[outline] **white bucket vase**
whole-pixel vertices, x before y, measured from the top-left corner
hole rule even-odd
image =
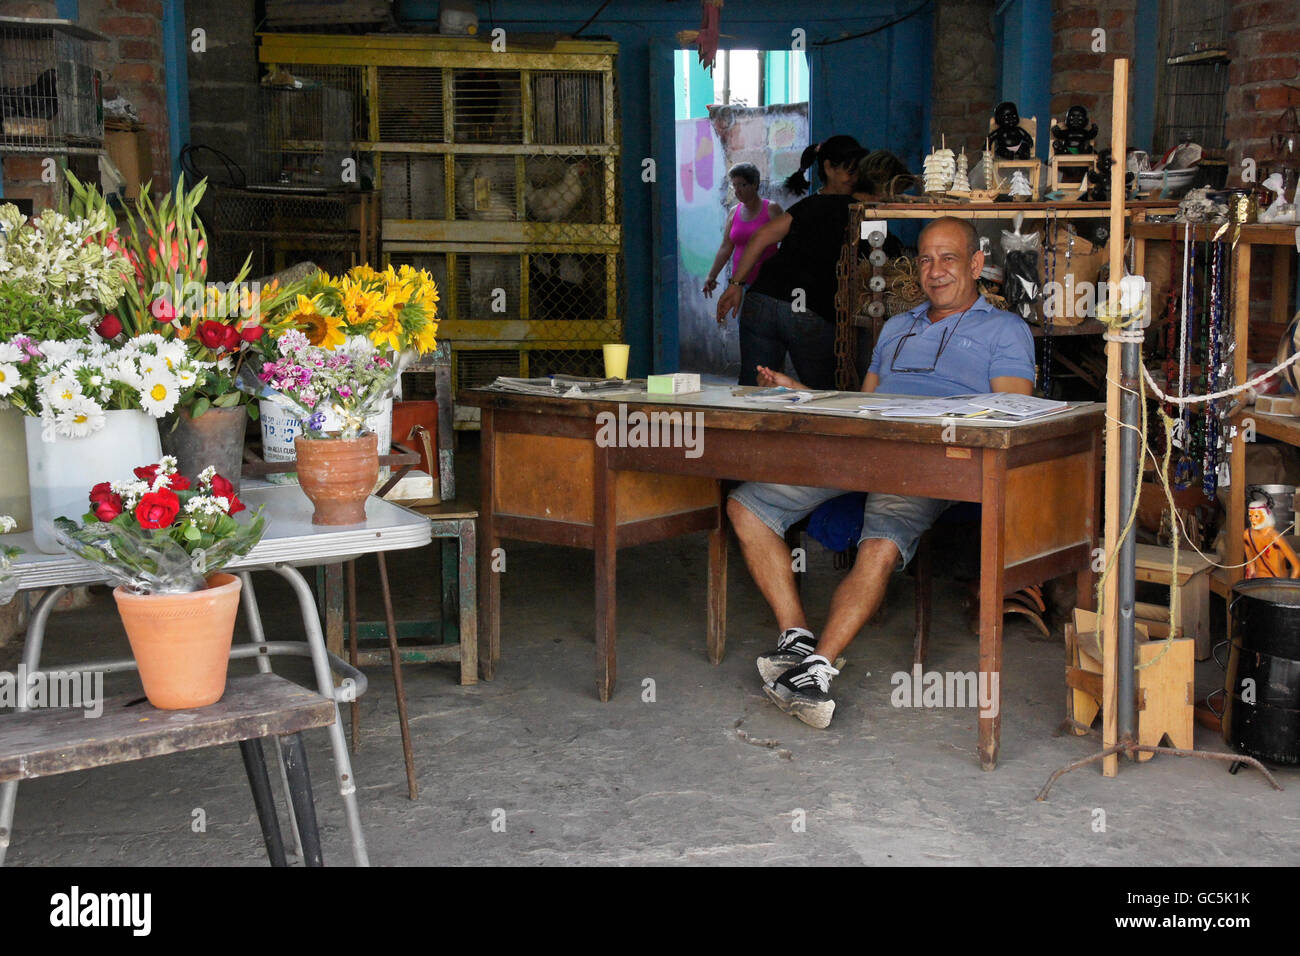
[[[84,438],[55,437],[53,442],[43,442],[41,420],[29,417],[25,419],[28,467],[33,526],[36,545],[43,553],[57,554],[64,552],[54,537],[53,519],[62,516],[79,521],[90,508],[89,495],[92,486],[98,482],[134,479],[133,468],[159,461],[161,452],[157,420],[139,410],[114,410],[105,412],[105,424],[100,430]]]
[[[303,431],[298,413],[277,398],[269,398],[260,400],[259,410],[263,447],[263,459],[270,464],[296,461],[294,439]],[[392,420],[393,398],[383,399],[375,413],[366,418],[366,427],[377,435],[381,455],[388,453],[392,440]],[[297,483],[296,472],[267,475],[267,480],[277,483]],[[331,411],[325,411],[325,431],[334,430],[342,426]],[[386,466],[380,470],[384,478],[390,470]]]
[[[0,409],[0,515],[8,515],[16,521],[16,533],[31,529],[31,512],[27,464],[25,430],[23,413],[14,408]]]

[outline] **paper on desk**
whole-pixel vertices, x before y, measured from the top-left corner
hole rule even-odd
[[[771,403],[783,405],[794,405],[803,404],[836,394],[832,391],[794,390],[781,386],[743,396],[745,400],[762,403]]]
[[[1014,416],[1018,418],[1030,418],[1052,413],[1069,407],[1067,402],[1040,398],[1033,396],[1009,393],[991,393],[972,397],[971,402],[988,410]]]
[[[865,411],[874,411],[884,418],[941,417],[967,415],[982,412],[983,408],[972,403],[969,396],[959,397],[901,400],[859,406]]]

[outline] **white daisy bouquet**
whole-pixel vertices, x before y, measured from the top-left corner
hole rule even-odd
[[[89,509],[83,516],[81,525],[66,517],[55,518],[56,537],[69,552],[95,565],[113,581],[140,593],[180,593],[200,590],[208,576],[251,550],[260,540],[266,523],[260,506],[246,523],[233,517],[246,509],[233,490],[231,483],[209,466],[198,475],[196,487],[177,471],[176,458],[165,455],[159,462],[134,468],[134,480],[101,482],[90,488]]]
[[[16,592],[16,584],[11,573],[12,561],[23,553],[21,549],[0,543],[0,604],[8,603]],[[0,515],[0,535],[8,534],[16,529],[16,522],[10,515]]]
[[[261,395],[268,389],[280,395],[301,417],[305,435],[310,438],[339,437],[350,440],[366,432],[365,421],[395,389],[401,365],[379,351],[368,337],[361,335],[349,337],[337,348],[329,349],[311,344],[303,332],[293,329],[276,340],[279,359],[263,362],[260,371],[245,370],[240,386]],[[332,423],[338,426],[338,434],[328,430]]]
[[[173,412],[183,393],[210,364],[195,360],[183,343],[171,341],[153,333],[136,337],[117,349],[101,341],[36,341],[22,334],[0,344],[0,400],[42,421],[42,440],[85,437],[103,428],[105,411],[139,409],[159,419]]]

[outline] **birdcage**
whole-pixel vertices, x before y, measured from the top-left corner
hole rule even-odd
[[[378,202],[372,193],[364,191],[318,195],[210,186],[200,210],[207,225],[210,243],[209,272],[214,281],[230,281],[250,256],[250,278],[269,275],[302,261],[310,261],[331,274],[338,274],[358,264],[378,261]]]
[[[103,114],[100,72],[95,68],[92,43],[107,41],[107,37],[64,20],[0,17],[0,153],[88,153],[100,150],[103,138]]]
[[[259,91],[260,128],[262,132],[256,147],[250,184],[321,189],[359,189],[361,179],[357,157],[352,148],[354,129],[354,96],[350,91],[329,86],[314,78],[299,76],[284,76],[282,85],[263,85]]]
[[[513,41],[508,52],[494,52],[484,40],[426,36],[263,35],[260,57],[272,73],[281,69],[298,78],[315,64],[337,64],[361,70],[368,130],[354,138],[354,151],[372,154],[381,203],[383,259],[430,270],[441,289],[439,338],[452,344],[456,387],[486,384],[499,375],[602,372],[601,344],[622,340],[620,285],[622,233],[618,189],[620,141],[614,82],[614,44],[560,39],[545,50],[527,50]],[[455,410],[461,428],[476,417],[477,409]]]
[[[1192,141],[1209,150],[1226,149],[1226,99],[1229,81],[1228,35],[1229,21],[1227,0],[1174,0],[1169,13],[1170,28],[1165,45],[1166,58],[1161,78],[1162,102],[1153,146],[1160,153],[1184,141]]]

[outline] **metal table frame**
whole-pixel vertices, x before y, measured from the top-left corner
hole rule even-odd
[[[253,487],[246,481],[240,495],[252,510],[263,504],[268,521],[263,539],[249,554],[226,567],[242,579],[241,604],[247,616],[252,642],[231,648],[231,659],[255,657],[260,672],[270,672],[272,655],[310,656],[318,692],[334,702],[335,719],[329,730],[339,791],[344,802],[356,865],[370,865],[356,801],[356,786],[337,703],[350,701],[366,692],[367,680],[363,674],[327,650],[314,595],[298,567],[343,562],[365,554],[422,547],[432,541],[429,519],[373,495],[366,503],[367,520],[364,524],[341,527],[311,525],[312,506],[297,485]],[[36,550],[32,534],[9,535],[6,542],[26,550],[13,566],[20,590],[50,588],[39,602],[28,625],[22,661],[28,674],[37,673],[48,619],[57,601],[69,587],[105,582],[103,575],[90,565],[70,555],[48,555]],[[254,570],[274,571],[288,582],[296,595],[306,632],[306,641],[266,641],[251,575]],[[0,865],[9,846],[18,782],[0,783]],[[137,669],[134,659],[126,659],[59,665],[59,671],[98,671],[110,673]],[[17,711],[29,710],[25,686],[19,688]],[[292,833],[299,840],[291,801],[288,805]],[[333,674],[346,678],[341,686],[335,688]],[[287,792],[288,784],[281,761],[281,776]]]

